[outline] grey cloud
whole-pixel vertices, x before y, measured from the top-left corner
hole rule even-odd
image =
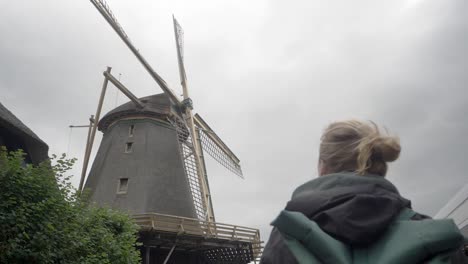
[[[295,187],[316,176],[317,151],[321,130],[331,121],[348,118],[372,119],[401,136],[403,148],[401,159],[392,164],[388,177],[395,182],[403,194],[412,199],[416,209],[433,215],[466,181],[466,155],[468,126],[465,121],[468,110],[468,97],[466,93],[468,55],[467,4],[462,0],[437,1],[433,0],[363,1],[303,1],[295,2],[267,1],[222,3],[218,1],[186,2],[181,3],[114,0],[109,3],[134,43],[171,86],[177,87],[178,81],[171,17],[174,11],[185,31],[185,59],[191,93],[196,109],[241,158],[246,180],[240,180],[210,160],[208,168],[217,221],[259,227],[265,240],[269,234],[269,223],[288,200]],[[49,144],[53,153],[68,152],[81,160],[86,131],[73,130],[70,147],[68,125],[86,123],[89,115],[94,113],[102,81],[102,72],[107,65],[113,66],[114,75],[122,74],[121,79],[138,97],[160,92],[158,88],[88,1],[65,1],[50,0],[38,2],[24,1],[5,2],[0,10],[0,16],[5,23],[0,23],[0,89],[2,102]],[[115,106],[115,90],[110,87],[105,106],[106,112]],[[121,95],[118,104],[126,100]],[[75,175],[80,171],[78,162]]]

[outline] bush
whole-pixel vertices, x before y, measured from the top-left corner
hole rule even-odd
[[[85,198],[78,196],[70,183],[70,179],[65,175],[74,163],[75,159],[66,159],[65,154],[60,158],[53,157],[53,165],[49,162],[44,162],[37,166],[24,163],[24,155],[21,151],[8,153],[3,147],[0,151],[0,263],[140,263],[139,251],[136,249],[137,227],[128,215],[111,209],[89,206]]]

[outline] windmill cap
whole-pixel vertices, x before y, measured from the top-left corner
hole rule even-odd
[[[179,107],[172,103],[169,97],[166,94],[162,93],[161,94],[157,94],[140,98],[139,99],[145,106],[142,108],[140,108],[131,101],[123,104],[115,108],[109,112],[100,120],[98,124],[98,128],[100,131],[104,131],[112,124],[117,121],[121,119],[134,117],[137,118],[147,117],[152,118],[164,118],[168,116],[175,115],[181,116],[181,113]]]

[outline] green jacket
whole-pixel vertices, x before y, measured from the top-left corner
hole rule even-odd
[[[311,221],[301,213],[284,211],[271,223],[283,234],[286,244],[300,264],[345,264],[354,263],[365,264],[370,263],[388,264],[419,263],[429,259],[428,263],[434,264],[451,263],[450,255],[463,244],[463,237],[452,220],[433,220],[415,221],[409,220],[414,213],[410,210],[404,210],[397,220],[392,224],[382,238],[372,245],[364,248],[352,248],[333,238],[321,230],[315,222]]]
[[[287,206],[272,223],[274,230],[265,248],[261,263],[348,264],[352,263],[373,264],[465,263],[452,261],[453,253],[459,249],[463,243],[464,238],[452,220],[433,220],[418,214],[411,210],[409,201],[400,196],[396,188],[383,177],[367,176],[357,176],[350,173],[341,173],[317,178],[297,188]]]

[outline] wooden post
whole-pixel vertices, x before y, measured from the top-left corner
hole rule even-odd
[[[111,74],[107,72],[104,72],[104,76],[111,82],[125,95],[132,101],[140,108],[144,108],[144,104],[132,93],[121,83]]]
[[[205,161],[204,156],[201,139],[200,130],[195,129],[195,140],[197,141],[198,149],[198,154],[200,162],[202,176],[204,181],[204,186],[205,186],[208,205],[206,209],[208,211],[208,221],[213,222],[215,222],[214,210],[212,205],[212,201],[210,189],[206,170],[206,165]]]
[[[90,124],[88,128],[88,131],[86,143],[85,154],[85,158],[86,156],[86,152],[87,154],[89,146],[91,131],[93,126],[94,120],[94,115],[91,115],[90,120],[89,118]],[[78,191],[79,189],[80,193],[83,187],[84,182],[84,178],[85,174],[82,173],[81,177],[80,178],[79,186]]]
[[[146,248],[145,246],[145,262],[143,263],[147,264],[150,264],[150,250],[151,248],[147,246]]]
[[[206,169],[204,165],[203,157],[201,155],[201,147],[198,140],[198,134],[195,127],[193,116],[191,109],[187,107],[186,112],[186,120],[189,126],[190,133],[192,137],[192,142],[194,150],[195,157],[197,165],[197,170],[198,178],[201,189],[202,197],[204,205],[206,212],[206,220],[210,222],[214,222],[214,217],[213,210],[211,202],[211,197],[207,183],[206,173]]]
[[[86,150],[85,156],[83,161],[83,165],[81,177],[84,181],[86,174],[90,156],[95,136],[98,123],[100,119],[100,116],[104,99],[108,83],[108,79],[107,76],[104,80],[96,112],[95,117],[92,128],[88,144],[89,144],[89,146]],[[111,67],[107,67],[106,73],[110,73],[111,71]],[[79,189],[80,193],[83,189]]]

